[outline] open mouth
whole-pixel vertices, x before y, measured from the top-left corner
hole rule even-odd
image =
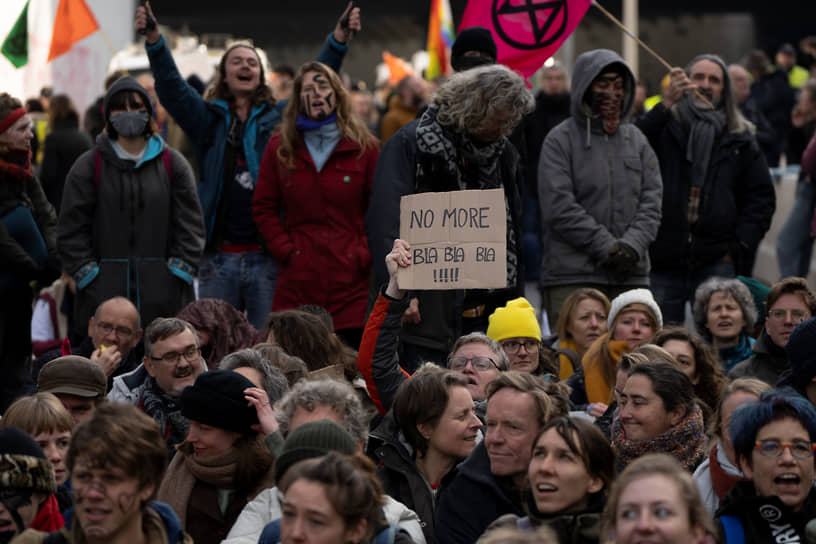
[[[192,367],[188,366],[187,367],[181,368],[177,370],[174,374],[175,379],[176,378],[184,378],[192,375],[193,371]]]
[[[108,514],[108,510],[95,508],[86,508],[84,510],[86,521],[90,522],[94,522],[98,523],[105,519]]]
[[[238,80],[244,82],[251,82],[253,78],[254,77],[250,74],[238,74],[237,77]]]
[[[551,484],[543,483],[536,485],[535,490],[539,493],[553,493],[559,490],[557,487]]]
[[[778,485],[793,485],[797,486],[800,484],[801,480],[800,476],[791,473],[788,473],[777,476],[774,480],[774,483]]]

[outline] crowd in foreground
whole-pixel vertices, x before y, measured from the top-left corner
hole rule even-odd
[[[496,46],[486,28],[464,29],[452,49],[455,74],[439,83],[430,103],[418,78],[400,80],[378,129],[338,74],[352,36],[361,30],[359,8],[347,7],[316,58],[291,74],[291,84],[269,87],[256,49],[244,43],[228,48],[204,94],[180,74],[149,3],[138,8],[134,27],[144,35],[151,73],[147,78],[115,77],[93,111],[100,121],[94,144],[76,128],[77,114],[54,96],[52,112],[67,111],[75,123],[61,133],[54,121],[40,166],[32,149],[32,115],[16,98],[0,93],[0,410],[0,542],[457,543],[490,542],[611,543],[805,542],[816,529],[816,408],[816,294],[806,281],[813,199],[801,191],[784,231],[796,235],[779,258],[797,269],[769,287],[749,276],[775,207],[775,190],[768,166],[800,151],[802,189],[816,172],[816,83],[795,84],[782,47],[775,70],[757,56],[745,64],[755,81],[744,97],[739,69],[708,53],[671,72],[658,104],[642,111],[633,72],[615,51],[593,50],[577,57],[568,93],[562,68],[544,72],[553,88],[534,97],[517,74],[496,63]],[[401,195],[496,188],[505,194],[507,285],[499,289],[403,290],[399,270],[413,266],[412,246],[398,237]],[[542,333],[542,309],[556,334]],[[68,153],[54,170],[55,147]]]

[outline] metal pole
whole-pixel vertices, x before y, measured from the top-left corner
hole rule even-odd
[[[639,70],[639,54],[638,45],[634,39],[624,34],[622,37],[622,56],[633,72],[636,78],[638,78]],[[638,0],[623,0],[623,23],[635,36],[639,36],[639,9]]]

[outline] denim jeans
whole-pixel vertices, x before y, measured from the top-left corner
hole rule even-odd
[[[693,306],[695,293],[698,286],[707,279],[714,276],[729,278],[735,277],[734,265],[730,262],[718,261],[689,271],[689,269],[652,271],[650,275],[650,287],[662,312],[664,324],[683,324],[685,319],[685,304],[688,300]]]
[[[812,184],[804,180],[799,180],[796,191],[795,199],[787,219],[779,232],[776,246],[781,278],[793,276],[807,277],[810,266],[811,255],[814,241],[810,234],[816,193]]]
[[[271,309],[278,268],[276,262],[270,255],[259,252],[231,253],[219,252],[221,253],[208,253],[203,256],[199,270],[199,298],[217,298],[225,300],[240,311],[246,311],[247,317],[254,327],[259,330],[263,327]]]

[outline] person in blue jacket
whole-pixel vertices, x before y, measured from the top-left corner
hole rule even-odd
[[[224,299],[241,311],[246,310],[250,321],[258,330],[262,327],[271,307],[277,271],[277,263],[264,248],[251,214],[250,206],[264,149],[275,128],[281,121],[286,101],[276,101],[266,80],[262,61],[254,47],[246,43],[235,44],[226,51],[219,63],[213,85],[201,96],[184,79],[179,72],[168,45],[159,31],[150,2],[136,9],[135,30],[145,34],[147,52],[159,100],[188,136],[195,148],[200,176],[198,191],[206,228],[206,250],[199,269],[199,296]],[[316,59],[338,72],[352,35],[361,29],[359,9],[349,4]]]

